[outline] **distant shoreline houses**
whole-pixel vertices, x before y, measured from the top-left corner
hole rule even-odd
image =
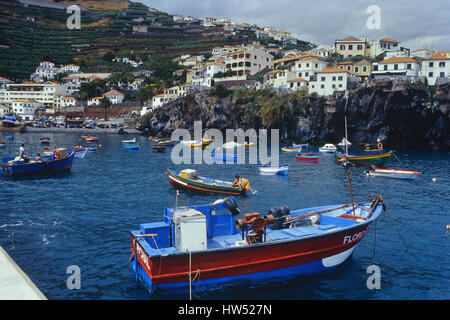
[[[380,80],[390,80],[420,82],[432,86],[450,81],[450,51],[435,51],[425,48],[413,50],[401,46],[400,41],[388,37],[372,40],[362,37],[349,36],[335,41],[333,46],[320,45],[306,52],[280,47],[264,45],[258,40],[247,44],[218,47],[213,47],[210,53],[196,54],[185,53],[171,59],[179,65],[177,70],[171,71],[175,80],[172,86],[162,89],[146,101],[140,113],[142,115],[155,110],[169,102],[184,96],[191,92],[207,90],[220,85],[231,88],[236,87],[245,87],[257,90],[269,88],[279,92],[303,91],[325,97]],[[78,66],[73,64],[58,66],[48,61],[42,61],[31,76],[32,81],[17,84],[8,79],[0,77],[0,104],[11,108],[14,113],[25,119],[32,119],[32,111],[41,107],[61,110],[81,105],[92,107],[101,105],[102,99],[107,98],[114,105],[125,103],[125,91],[143,88],[145,77],[152,77],[152,70],[141,70],[143,63],[138,59],[134,60],[124,57],[114,57],[113,62],[127,63],[138,69],[132,74],[136,77],[132,84],[110,86],[108,82],[112,73],[83,73]],[[226,26],[231,30],[253,30],[259,40],[272,39],[284,44],[294,44],[292,34],[267,27],[259,28],[246,24],[236,24],[228,19],[208,17],[202,22],[205,27]],[[75,97],[80,91],[82,85],[96,80],[104,80],[111,90],[95,97],[91,97],[85,101],[77,101]],[[172,18],[178,21],[191,21],[192,17],[177,15]],[[56,82],[57,74],[67,74]]]

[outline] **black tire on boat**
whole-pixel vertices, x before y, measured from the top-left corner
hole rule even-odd
[[[281,212],[280,208],[272,208],[268,210],[268,215],[272,215],[274,218],[274,222],[270,227],[271,230],[281,230],[283,226],[283,222],[281,218]]]
[[[229,198],[227,198],[224,200],[225,204],[230,212],[233,216],[238,215],[240,212],[240,210],[235,200],[234,201]]]

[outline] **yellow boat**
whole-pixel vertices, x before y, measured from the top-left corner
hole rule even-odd
[[[165,141],[165,139],[161,138],[155,138],[149,137],[148,140],[154,142],[158,142]]]

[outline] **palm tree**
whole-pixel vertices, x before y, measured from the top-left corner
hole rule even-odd
[[[107,118],[107,109],[111,107],[112,103],[111,102],[107,97],[103,97],[100,101],[100,105],[103,106],[104,109],[105,121],[109,120]]]

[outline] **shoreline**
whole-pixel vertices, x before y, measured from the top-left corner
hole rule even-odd
[[[62,133],[95,134],[141,134],[141,132],[135,129],[127,129],[123,128],[117,129],[107,129],[95,128],[91,129],[81,128],[61,128],[57,127],[45,128],[39,128],[27,126],[19,127],[12,128],[2,127],[1,132],[9,132],[32,133]],[[7,130],[11,128],[13,130]]]

